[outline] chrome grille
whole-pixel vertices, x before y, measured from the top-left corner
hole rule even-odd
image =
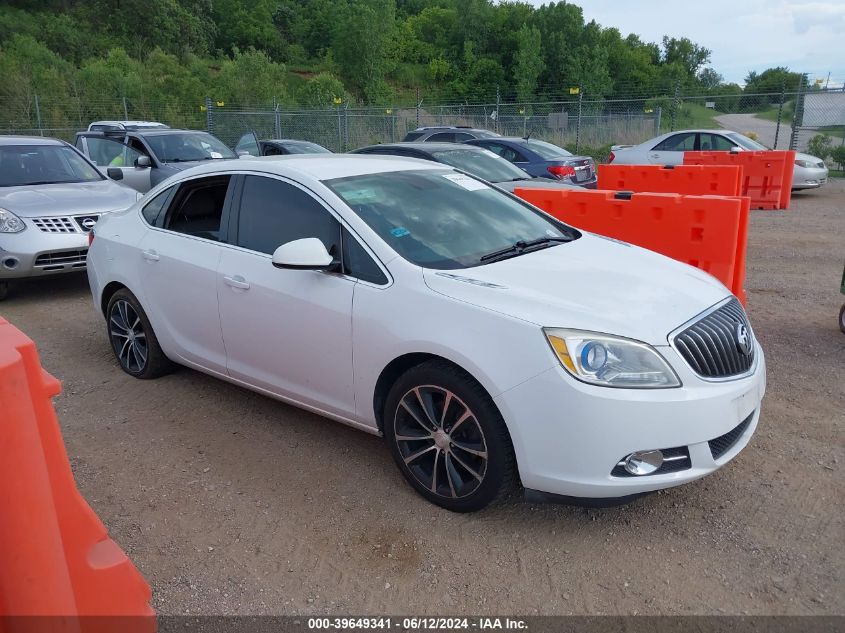
[[[744,310],[735,298],[720,307],[707,314],[674,337],[674,346],[695,372],[704,378],[727,378],[744,374],[750,370],[754,361],[754,343]],[[740,333],[744,329],[751,346],[750,352],[746,354],[741,350]]]
[[[76,225],[70,217],[57,217],[53,218],[32,218],[31,220],[35,226],[44,232],[51,233],[74,233],[78,232]]]
[[[37,257],[34,265],[37,267],[48,268],[63,268],[69,265],[72,267],[84,267],[86,263],[87,253],[87,249],[81,249],[77,250],[59,251],[41,254]]]

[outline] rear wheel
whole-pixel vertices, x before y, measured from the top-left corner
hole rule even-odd
[[[843,304],[840,310],[839,317],[839,325],[841,332],[845,333],[845,304]]]
[[[161,376],[171,368],[171,364],[162,351],[148,319],[140,304],[132,293],[126,288],[116,291],[109,301],[107,309],[107,322],[109,337],[115,355],[122,369],[127,373],[137,378],[150,379]]]
[[[487,392],[465,372],[443,361],[429,361],[409,370],[394,384],[387,398],[384,419],[384,430],[392,455],[404,477],[420,494],[433,503],[452,511],[467,512],[478,510],[495,501],[512,486],[515,469],[515,460],[509,435],[501,415]]]

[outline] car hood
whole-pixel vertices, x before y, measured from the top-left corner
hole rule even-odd
[[[798,152],[800,153],[796,153],[796,160],[802,160],[811,162],[816,163],[823,163],[824,161],[820,158],[807,154]]]
[[[555,189],[580,189],[582,188],[569,184],[565,184],[546,178],[527,178],[518,180],[494,183],[496,186],[509,192],[513,192],[517,188],[532,188]]]
[[[54,216],[58,214],[97,214],[127,208],[137,201],[137,192],[111,180],[93,181],[94,182],[35,185],[12,187],[0,187],[0,206],[21,217]]]
[[[424,270],[424,279],[430,289],[446,296],[546,327],[562,327],[614,334],[646,342],[653,345],[667,345],[670,332],[729,295],[729,291],[715,278],[704,272],[647,250],[585,232],[580,239],[491,264],[460,270]]]

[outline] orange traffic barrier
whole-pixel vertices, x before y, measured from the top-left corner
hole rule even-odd
[[[51,399],[60,392],[60,383],[41,367],[34,343],[18,329],[0,317],[0,510],[0,631],[7,633],[38,631],[70,631],[84,633],[107,631],[128,631],[132,633],[153,633],[156,629],[155,613],[149,605],[151,591],[144,579],[117,544],[109,538],[105,527],[77,490]]]
[[[790,203],[796,151],[748,151],[736,152],[714,151],[684,152],[684,165],[729,165],[742,166],[743,170],[741,195],[751,197],[751,209],[787,209]]]
[[[745,197],[693,196],[657,193],[635,193],[597,190],[516,188],[515,194],[560,220],[579,228],[641,246],[704,270],[717,278],[745,304],[744,284],[749,208],[749,199]]]
[[[703,195],[736,196],[741,195],[742,177],[742,167],[731,165],[677,165],[679,166],[602,164],[598,166],[598,189],[625,191],[663,193],[673,193],[689,195]]]

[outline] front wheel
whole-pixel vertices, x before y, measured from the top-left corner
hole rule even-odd
[[[9,290],[9,282],[0,281],[0,302],[7,298]]]
[[[109,338],[115,355],[122,369],[127,373],[137,378],[148,379],[159,377],[170,369],[171,364],[161,349],[151,325],[145,313],[137,299],[129,290],[124,288],[114,293],[107,306],[107,322]]]
[[[839,317],[839,323],[840,331],[844,333],[845,333],[845,304],[843,304],[840,310]]]
[[[428,361],[409,370],[394,384],[387,398],[384,415],[384,432],[393,457],[406,480],[424,497],[435,504],[453,511],[466,512],[479,510],[495,501],[512,486],[515,470],[515,460],[512,445],[504,420],[490,397],[481,385],[460,369],[441,361]]]

